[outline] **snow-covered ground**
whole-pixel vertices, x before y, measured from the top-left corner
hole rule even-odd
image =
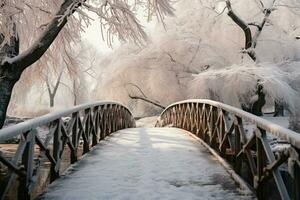
[[[290,127],[289,126],[289,117],[286,116],[282,117],[275,117],[266,115],[264,116],[263,117],[263,118],[273,123],[283,127],[286,128]]]
[[[145,117],[140,119],[136,121],[136,127],[154,127],[156,123],[159,116],[153,116],[149,117]]]
[[[252,197],[243,195],[243,191],[239,191],[234,182],[222,167],[210,153],[193,138],[188,135],[185,131],[173,128],[137,128],[135,129],[128,129],[117,132],[94,148],[93,151],[83,158],[79,163],[75,165],[62,177],[49,186],[45,193],[41,198],[46,199],[74,200],[79,199],[91,200],[92,199],[128,199],[132,200],[151,199],[201,199],[205,200],[212,199],[251,199]]]

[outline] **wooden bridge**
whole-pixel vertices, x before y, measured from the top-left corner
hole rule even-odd
[[[147,199],[300,199],[300,163],[299,159],[300,139],[299,134],[231,106],[208,100],[188,100],[174,104],[166,108],[158,119],[154,128],[135,127],[135,121],[131,113],[126,107],[114,102],[103,102],[83,105],[64,111],[50,114],[37,118],[0,130],[0,199]],[[9,140],[18,138],[16,144],[4,144]],[[282,144],[274,145],[274,141]]]

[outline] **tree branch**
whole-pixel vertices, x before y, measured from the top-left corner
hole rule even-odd
[[[53,95],[55,96],[61,82],[62,75],[64,70],[64,68],[63,68],[60,73],[57,80],[55,85],[53,89]]]
[[[48,77],[46,77],[45,83],[46,81],[47,90],[50,97],[52,94],[51,88]]]
[[[240,17],[235,14],[232,9],[230,0],[226,0],[226,6],[228,10],[228,16],[243,30],[245,37],[245,49],[247,50],[251,48],[252,46],[252,35],[251,30],[248,24],[243,21]],[[247,51],[248,55],[252,58],[252,60],[256,61],[256,56],[254,51]]]
[[[130,85],[138,89],[143,96],[144,98],[148,98],[147,97],[140,87],[137,85],[133,83],[126,83],[126,85]]]
[[[7,65],[11,66],[20,73],[28,67],[37,61],[45,53],[67,22],[69,17],[74,13],[77,8],[81,6],[80,0],[65,0],[61,6],[55,17],[52,20],[47,26],[45,30],[41,35],[30,48],[21,54],[12,58],[7,58],[3,60],[2,65]]]
[[[154,105],[162,109],[165,109],[165,106],[163,106],[153,101],[143,97],[133,96],[129,95],[130,98],[133,99],[142,100],[146,102]]]
[[[268,19],[271,14],[271,9],[265,9],[264,12],[264,16],[263,21],[257,26],[259,27],[256,32],[254,36],[253,37],[252,46],[253,50],[255,47],[256,49],[257,41],[265,25],[268,20]]]

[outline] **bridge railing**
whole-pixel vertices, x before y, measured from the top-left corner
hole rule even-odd
[[[36,197],[42,191],[46,184],[51,183],[60,176],[61,172],[71,164],[75,162],[93,146],[113,132],[118,130],[135,126],[134,118],[129,110],[125,107],[117,103],[111,102],[97,102],[99,103],[85,104],[60,112],[52,113],[0,130],[0,199],[28,199]],[[17,140],[16,144],[6,144],[8,140]]]
[[[221,103],[209,100],[188,100],[173,104],[165,109],[159,118],[156,125],[158,127],[163,127],[168,126],[180,128],[189,131],[201,139],[216,151],[231,164],[236,173],[240,175],[255,189],[258,199],[274,199],[279,196],[284,200],[291,199],[300,199],[300,163],[299,159],[300,147],[300,134],[272,123],[264,119],[251,114],[234,107]]]

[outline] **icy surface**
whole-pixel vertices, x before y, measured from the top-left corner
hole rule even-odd
[[[138,128],[134,129],[128,129],[117,132],[94,148],[92,152],[86,156],[77,164],[72,167],[67,174],[49,186],[42,198],[47,199],[73,200],[80,199],[129,199],[133,200],[148,199],[225,199],[252,199],[248,196],[243,196],[233,181],[223,168],[210,153],[194,139],[188,135],[185,131],[173,128]]]

